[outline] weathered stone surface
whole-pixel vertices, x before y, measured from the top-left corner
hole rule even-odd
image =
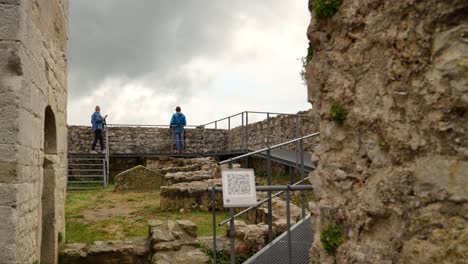
[[[115,176],[115,191],[159,191],[160,187],[169,184],[165,176],[156,171],[153,171],[146,168],[143,166],[139,165]]]
[[[90,245],[78,243],[72,244],[67,244],[60,252],[60,264],[92,264],[96,263],[115,264],[143,264],[147,263],[148,255],[150,251],[148,246],[147,239],[143,238],[130,241],[97,241]]]
[[[176,222],[181,228],[181,229],[189,235],[193,237],[197,237],[197,225],[191,221],[187,220],[176,220]]]
[[[159,252],[153,255],[152,260],[152,264],[204,264],[210,263],[208,257],[200,250],[192,246],[183,246],[180,250],[176,251],[169,251]]]
[[[152,263],[199,263],[209,263],[209,258],[201,251],[195,247],[199,242],[197,239],[197,226],[193,222],[186,220],[179,220],[175,221],[150,221],[150,225],[149,229],[150,235],[150,241],[152,253]],[[167,239],[169,237],[172,239]]]
[[[313,15],[307,34],[314,52],[306,71],[309,101],[313,104],[313,113],[319,122],[321,141],[314,158],[318,166],[310,177],[317,198],[311,205],[313,228],[317,233],[311,253],[312,263],[462,263],[466,260],[465,231],[461,226],[467,226],[466,188],[468,151],[468,87],[468,44],[466,40],[468,2],[462,0],[448,1],[427,0],[423,1],[356,0],[343,1],[338,13],[331,18],[320,19]],[[335,256],[329,256],[322,246],[319,234],[329,223],[338,223],[346,240],[338,249]],[[335,123],[330,116],[331,105],[338,102],[348,112],[342,125]],[[313,11],[315,1],[309,3]]]
[[[1,222],[8,228],[0,228],[0,255],[5,263],[53,263],[57,262],[58,234],[65,236],[64,213],[64,204],[66,181],[66,108],[67,92],[66,81],[67,19],[68,11],[63,7],[68,4],[66,0],[38,1],[5,0],[0,2],[0,111],[2,115],[0,119],[0,193]]]
[[[268,225],[264,224],[247,224],[243,221],[239,220],[235,220],[235,231],[234,235],[236,240],[236,254],[246,254],[253,251],[257,251],[263,248],[268,242]],[[230,226],[229,222],[226,226],[226,236],[231,238],[230,231]],[[227,249],[227,253],[229,254],[230,249]]]
[[[445,191],[449,195],[449,199],[456,202],[464,202],[468,201],[468,161],[464,161],[456,159],[449,159],[439,156],[435,156],[431,157],[426,157],[416,160],[416,166],[414,172],[414,174],[417,180],[414,187],[415,194],[418,196],[425,196],[429,195],[436,190]]]
[[[211,189],[212,185],[221,186],[221,179],[211,179],[213,180],[186,182],[161,187],[160,200],[160,206],[162,211],[171,211],[184,209],[186,211],[191,211],[195,210],[206,211],[210,210],[211,206]],[[222,202],[222,194],[218,192],[216,194],[216,210],[224,210]]]

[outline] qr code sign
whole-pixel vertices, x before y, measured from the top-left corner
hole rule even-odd
[[[227,191],[228,195],[233,196],[246,195],[250,195],[251,193],[250,175],[248,173],[244,174],[228,174],[227,177]]]

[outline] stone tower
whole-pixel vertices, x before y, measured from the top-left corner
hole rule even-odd
[[[0,4],[0,224],[0,263],[57,263],[57,246],[65,238],[64,211],[64,203],[66,184],[66,142],[67,66],[66,54],[67,40],[68,0],[2,0]]]

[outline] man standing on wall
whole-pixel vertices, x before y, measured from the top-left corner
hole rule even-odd
[[[102,133],[104,129],[105,120],[106,120],[107,116],[106,114],[103,118],[100,113],[100,108],[101,107],[97,106],[95,108],[95,112],[93,113],[91,118],[92,130],[94,133],[94,140],[92,144],[92,153],[96,153],[95,148],[98,140],[100,142],[101,152],[105,151],[104,146],[103,137]]]
[[[186,120],[185,116],[182,112],[181,114],[181,110],[180,106],[177,106],[175,110],[177,112],[173,114],[170,123],[170,125],[172,129],[173,137],[173,141],[175,145],[177,154],[178,153],[182,153],[184,149],[184,127],[186,124]]]

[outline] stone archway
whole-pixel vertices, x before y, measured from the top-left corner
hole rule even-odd
[[[44,151],[43,170],[42,185],[41,208],[41,218],[42,222],[41,235],[41,259],[40,263],[56,263],[57,247],[58,243],[57,239],[55,223],[55,197],[56,179],[55,175],[56,173],[55,166],[58,159],[57,154],[57,132],[55,116],[53,111],[50,106],[47,106],[45,110],[44,125]]]

